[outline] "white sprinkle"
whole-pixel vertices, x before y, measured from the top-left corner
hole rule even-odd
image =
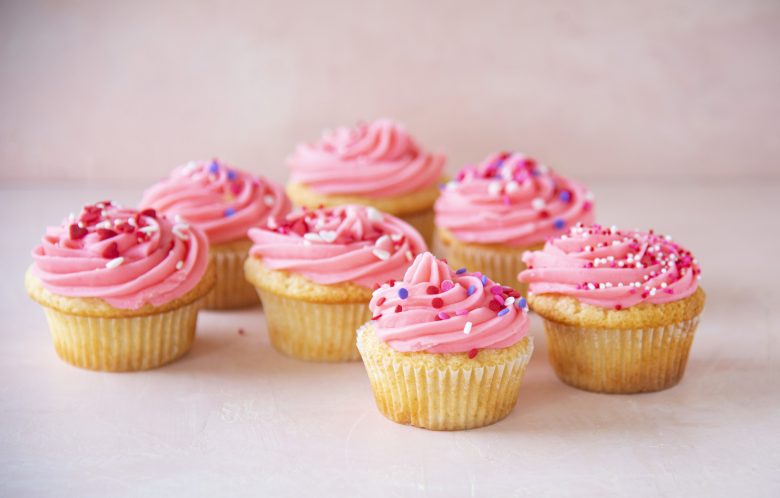
[[[390,237],[392,241],[397,242],[401,240],[402,236],[401,234],[392,234]]]
[[[445,189],[449,191],[455,190],[457,188],[458,184],[457,182],[453,180],[454,181],[450,181],[445,184]]]
[[[657,291],[657,289],[656,288],[652,288],[649,292],[650,296],[655,296]]]
[[[117,257],[107,262],[105,265],[106,268],[111,269],[115,268],[119,266],[123,263],[124,259],[124,257]]]
[[[636,264],[636,268],[640,268],[638,269],[644,268],[644,266],[641,262],[637,262]]]
[[[620,261],[617,263],[618,267],[622,267],[621,268],[625,266],[625,263],[622,261]]]
[[[180,260],[176,264],[176,268],[177,270],[181,270],[183,268],[184,264],[184,262]]]
[[[308,241],[318,242],[323,240],[322,239],[320,235],[316,233],[308,233],[304,234],[304,239]]]
[[[132,217],[131,217],[127,219],[127,223],[131,226],[135,227],[136,225],[135,219]]]
[[[616,226],[614,225],[613,224],[610,228],[610,232],[611,234],[615,234],[617,231],[618,230]]]
[[[595,200],[594,199],[594,195],[592,191],[587,191],[586,193],[585,191],[584,198],[589,201]]]
[[[186,225],[181,224],[183,225],[175,225],[172,230],[173,234],[178,238],[185,241],[189,239],[189,234],[186,233],[181,231],[190,228]]]
[[[505,306],[510,306],[515,303],[515,298],[511,296],[507,297],[504,303]]]
[[[489,183],[488,187],[488,191],[489,195],[496,197],[501,193],[502,187],[501,183],[496,181],[493,181]]]
[[[592,283],[588,283],[587,286],[589,290],[594,290],[595,288],[594,284]]]
[[[275,201],[275,197],[272,195],[268,194],[263,197],[264,204],[269,207],[274,205]]]
[[[649,280],[649,276],[648,275],[644,275],[643,278],[645,281]]]
[[[80,228],[84,228],[84,224],[82,222],[78,222],[77,225]]]
[[[669,235],[667,235],[664,237],[666,241],[671,241],[672,239],[673,238]]]
[[[390,237],[386,234],[381,236],[376,240],[375,245],[376,247],[380,247],[384,245],[389,243],[390,239]]]
[[[156,225],[149,225],[139,228],[139,232],[146,233],[150,233],[157,232],[160,228]]]
[[[185,166],[183,170],[184,173],[189,173],[193,171],[197,166],[197,162],[195,161],[189,161]]]
[[[519,189],[519,185],[516,181],[512,180],[512,181],[508,182],[505,187],[505,191],[507,194],[511,194]]]
[[[464,327],[464,331],[463,329],[464,334],[468,335],[471,331],[473,326],[471,321],[467,321]]]
[[[71,212],[68,217],[69,221],[72,223],[74,220],[75,222],[75,214]]]
[[[375,248],[371,251],[375,256],[381,260],[385,261],[389,259],[391,254],[387,251]]]
[[[538,211],[544,210],[545,206],[545,201],[541,198],[537,197],[532,200],[531,204],[532,208]]]
[[[335,241],[337,237],[337,232],[335,231],[331,231],[323,230],[319,232],[319,235],[322,240],[326,242],[331,243]]]
[[[618,287],[623,287],[624,284],[621,282],[619,282],[618,285]]]
[[[384,220],[382,215],[376,208],[372,207],[367,207],[366,210],[367,216],[369,220],[374,221],[380,221]]]
[[[604,283],[599,283],[599,289],[604,289],[606,287]]]
[[[411,262],[413,259],[413,255],[411,251],[406,251],[405,255],[407,260]]]
[[[661,284],[661,288],[665,288],[664,289],[667,287],[667,283],[666,282],[662,282]]]
[[[607,282],[605,285],[606,288],[610,288],[614,286],[613,285],[611,282]]]
[[[269,217],[267,221],[267,227],[272,230],[274,230],[279,227],[274,217]]]

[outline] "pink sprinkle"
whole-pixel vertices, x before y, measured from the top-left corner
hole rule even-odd
[[[453,288],[454,287],[454,283],[450,280],[444,280],[441,284],[441,290],[443,291],[447,291]]]
[[[444,320],[450,318],[450,316],[445,312],[439,312],[437,315],[437,316],[440,320]]]
[[[462,309],[460,310],[458,310],[454,313],[458,316],[463,316],[468,314],[469,312],[468,310]]]
[[[497,301],[499,304],[504,305],[505,299],[500,295],[497,294],[493,296],[495,301]]]
[[[497,295],[502,293],[504,291],[503,290],[502,286],[498,285],[494,285],[490,290],[492,294]]]

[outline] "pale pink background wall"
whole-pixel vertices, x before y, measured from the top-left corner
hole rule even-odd
[[[604,1],[474,2],[366,1],[318,2],[96,1],[4,2],[0,3],[0,180],[49,179],[146,179],[159,177],[174,165],[191,158],[219,156],[239,166],[282,180],[286,175],[282,160],[298,140],[314,139],[322,128],[382,115],[401,119],[428,146],[448,151],[452,168],[504,147],[524,150],[571,174],[586,176],[705,178],[770,177],[780,176],[780,1]]]

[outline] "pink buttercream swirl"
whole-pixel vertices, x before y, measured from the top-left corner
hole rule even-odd
[[[585,226],[578,225],[572,228],[568,234],[548,241],[543,250],[524,253],[523,260],[529,267],[518,275],[520,281],[529,283],[529,291],[535,294],[553,293],[573,297],[584,303],[606,308],[622,309],[642,303],[661,304],[683,299],[696,291],[701,270],[690,252],[674,242],[668,237],[649,232],[619,230],[615,227],[606,228],[599,225]]]
[[[204,275],[208,264],[208,241],[202,231],[183,223],[174,223],[165,216],[150,209],[139,211],[121,208],[108,200],[84,207],[78,217],[73,216],[58,226],[48,227],[41,243],[33,249],[33,275],[40,279],[46,289],[55,294],[73,297],[99,297],[115,308],[137,309],[148,303],[156,307],[178,298],[194,288]]]
[[[452,271],[445,261],[436,259],[431,253],[423,253],[417,257],[400,282],[388,282],[375,291],[369,305],[375,320],[377,336],[395,350],[402,352],[426,351],[432,353],[474,353],[478,350],[506,348],[520,341],[527,334],[529,323],[525,302],[515,290],[495,283],[479,272],[469,273],[464,270]]]
[[[325,131],[318,142],[310,144],[300,144],[287,161],[291,171],[290,181],[304,184],[320,194],[356,194],[377,197],[390,197],[416,191],[435,184],[440,178],[445,164],[445,156],[424,152],[421,148],[402,126],[386,119],[381,119],[370,123],[360,123],[353,128],[341,127],[333,131]]]
[[[455,179],[447,183],[435,205],[436,225],[448,229],[459,241],[479,243],[499,243],[517,247],[533,245],[560,234],[568,227],[580,222],[590,223],[594,220],[592,194],[583,186],[557,174],[549,168],[522,154],[505,152],[491,155],[477,167],[467,166],[458,173]]]
[[[393,278],[399,278],[415,255],[427,249],[424,241],[416,230],[402,220],[381,212],[372,207],[349,205],[330,208],[304,210],[291,214],[280,225],[270,220],[267,228],[256,228],[249,231],[249,236],[254,243],[249,254],[261,257],[265,265],[270,269],[296,272],[317,283],[326,284],[353,282],[365,287]]]
[[[203,230],[212,244],[244,239],[249,229],[266,223],[269,218],[279,219],[290,211],[292,205],[281,187],[263,178],[257,177],[214,160],[209,162],[192,162],[176,168],[169,177],[148,188],[144,193],[140,206],[153,208],[172,215],[177,215]]]

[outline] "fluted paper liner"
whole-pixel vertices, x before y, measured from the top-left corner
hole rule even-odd
[[[559,378],[565,383],[584,390],[608,393],[632,393],[658,391],[676,385],[682,378],[698,321],[698,317],[662,327],[637,329],[593,329],[567,325],[548,320],[544,320],[550,362]]]
[[[367,371],[377,407],[384,416],[395,422],[433,430],[462,430],[476,428],[492,424],[506,417],[513,409],[517,401],[522,380],[533,351],[533,342],[530,336],[522,340],[524,347],[518,347],[518,354],[498,364],[483,365],[474,360],[472,366],[462,361],[453,361],[451,366],[443,368],[429,367],[403,353],[395,353],[388,356],[369,351],[361,343],[365,327],[358,332],[358,345]]]
[[[259,304],[258,294],[253,286],[246,281],[244,270],[244,262],[248,255],[249,241],[246,248],[230,247],[224,249],[210,250],[209,256],[216,269],[216,280],[214,288],[207,296],[203,305],[205,309],[218,310],[239,309]]]
[[[266,317],[270,341],[276,350],[289,356],[303,360],[336,362],[343,361],[354,361],[360,358],[356,345],[356,330],[371,317],[367,302],[353,303],[320,303],[304,301],[263,289],[258,289]]]
[[[190,350],[195,334],[197,315],[200,305],[199,300],[166,312],[130,317],[99,317],[75,315],[44,306],[56,353],[65,361],[81,368],[106,371],[136,371],[158,367],[179,358]]]
[[[443,240],[439,234],[434,236],[434,253],[440,257],[446,259],[451,268],[459,268],[464,267],[471,271],[478,271],[487,275],[494,281],[503,285],[509,286],[517,290],[523,295],[527,295],[527,284],[517,281],[517,275],[527,268],[521,259],[524,251],[537,249],[542,246],[533,246],[513,248],[508,246],[500,249],[488,246],[480,246],[463,244],[455,240]]]

